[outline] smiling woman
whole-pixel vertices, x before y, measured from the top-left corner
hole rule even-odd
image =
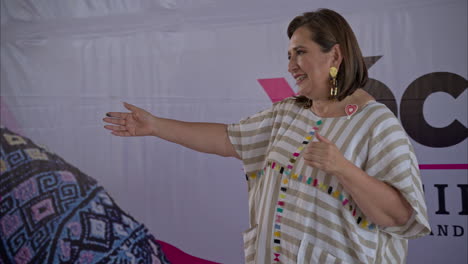
[[[359,88],[364,87],[368,79],[367,70],[356,38],[351,28],[344,18],[336,12],[326,9],[315,12],[308,12],[293,19],[290,23],[287,30],[287,34],[290,40],[288,55],[289,61],[288,70],[292,73],[295,78],[299,76],[301,83],[306,77],[309,81],[318,82],[313,87],[324,85],[328,76],[329,69],[333,67],[337,68],[337,94],[329,96],[340,101],[350,95]],[[298,73],[298,64],[303,64],[310,70],[312,75]],[[310,106],[311,101],[300,90],[298,100],[302,102],[306,102]],[[318,74],[316,77],[314,73]]]
[[[231,125],[208,123],[185,122],[157,117],[138,107],[125,103],[128,113],[111,112],[104,118],[105,128],[118,136],[154,136],[179,144],[197,151],[238,158],[242,161],[248,182],[249,196],[250,228],[244,232],[245,263],[405,263],[407,253],[408,239],[427,235],[430,231],[417,160],[409,140],[398,120],[386,106],[378,102],[362,89],[367,79],[367,70],[354,34],[342,16],[330,9],[320,9],[294,18],[288,28],[290,40],[288,51],[289,61],[288,69],[298,83],[300,96],[289,98],[276,103],[271,107]]]

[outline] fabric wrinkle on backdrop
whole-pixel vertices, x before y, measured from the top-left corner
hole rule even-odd
[[[185,120],[232,123],[272,105],[265,80],[279,79],[283,87],[295,90],[292,79],[287,73],[286,53],[288,40],[285,31],[288,21],[297,14],[322,7],[338,10],[351,23],[365,57],[380,56],[369,70],[369,76],[379,85],[385,100],[393,104],[400,120],[409,115],[406,102],[424,101],[420,116],[412,122],[418,125],[421,119],[436,128],[446,128],[456,121],[460,123],[462,130],[440,132],[466,135],[467,122],[467,2],[462,0],[421,0],[406,2],[397,0],[336,2],[297,0],[285,5],[283,1],[252,1],[121,0],[109,2],[18,1],[2,0],[1,5],[1,124],[52,150],[85,173],[95,178],[108,192],[119,206],[148,228],[156,238],[174,246],[193,256],[222,263],[243,263],[242,232],[248,228],[247,187],[241,166],[237,161],[198,153],[153,138],[123,139],[111,137],[102,130],[101,116],[110,109],[122,110],[121,101],[128,101],[160,116]],[[433,234],[410,242],[408,263],[467,263],[467,146],[466,136],[460,141],[435,148],[419,138],[417,133],[411,139],[420,164],[425,168],[421,171]],[[426,78],[439,78],[444,75],[447,85],[426,98],[406,97]],[[448,83],[457,78],[462,80],[460,94],[452,91],[459,83]],[[410,135],[410,124],[404,127]]]

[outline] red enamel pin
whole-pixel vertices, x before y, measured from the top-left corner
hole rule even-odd
[[[354,104],[349,104],[345,107],[345,111],[347,115],[347,119],[350,119],[353,114],[357,112],[358,108],[358,105]]]

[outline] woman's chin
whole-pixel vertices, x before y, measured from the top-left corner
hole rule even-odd
[[[306,96],[306,92],[302,89],[299,89],[297,93],[296,92],[296,96]]]
[[[316,100],[323,100],[328,98],[322,95],[318,95],[312,91],[311,91],[308,89],[300,89],[296,94],[296,96],[303,96],[313,101]]]

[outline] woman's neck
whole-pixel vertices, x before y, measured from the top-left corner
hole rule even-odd
[[[316,100],[313,100],[313,103],[311,109],[315,114],[321,117],[330,117],[334,116],[338,114],[337,112],[338,104],[340,104],[340,102],[326,99],[320,99]]]
[[[345,109],[348,104],[354,104],[361,108],[370,101],[375,99],[362,89],[359,89],[351,95],[347,97],[341,101],[325,99],[315,99],[312,104],[311,111],[318,116],[323,118],[332,117],[338,117],[346,115]]]

